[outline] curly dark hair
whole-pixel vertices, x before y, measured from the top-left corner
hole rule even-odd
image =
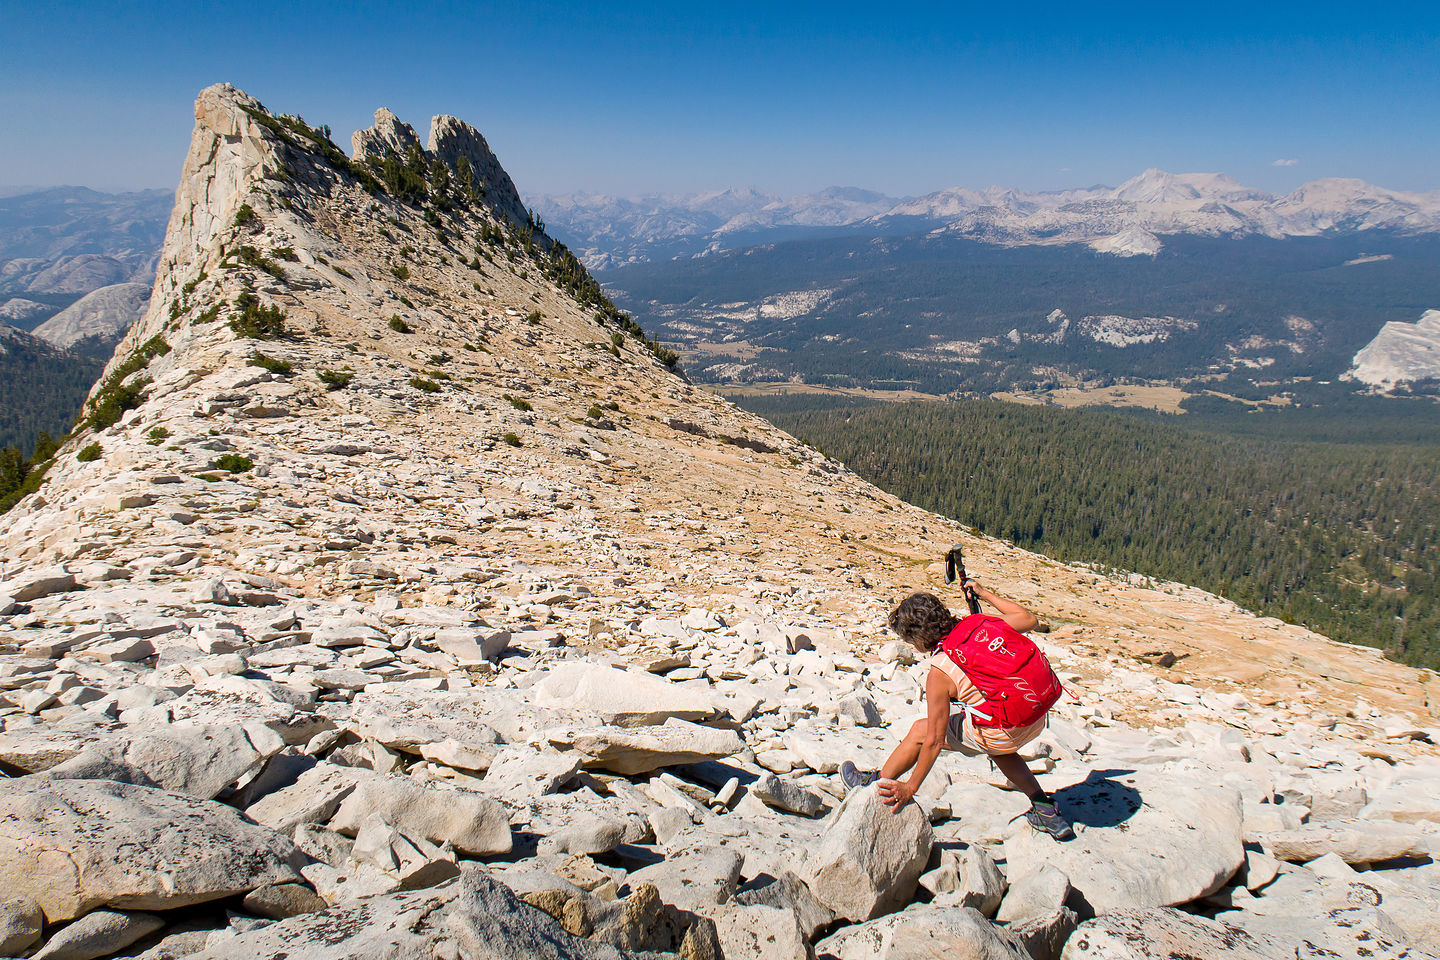
[[[925,652],[933,651],[954,628],[958,621],[940,599],[933,594],[920,592],[911,595],[901,602],[889,616],[888,626],[903,639]]]

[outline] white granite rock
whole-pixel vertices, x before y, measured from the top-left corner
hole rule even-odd
[[[511,801],[520,801],[553,793],[570,780],[580,767],[582,756],[574,751],[544,751],[525,746],[513,746],[502,749],[488,768],[481,788],[489,795]]]
[[[439,844],[450,843],[458,850],[476,857],[509,853],[513,844],[507,811],[494,800],[473,791],[429,789],[397,775],[362,780],[342,802],[330,824],[335,831],[354,836],[371,816],[377,814],[389,825]]]
[[[927,960],[933,958],[976,960],[1027,960],[1028,955],[1019,941],[1007,931],[993,925],[974,909],[955,906],[922,905],[845,928],[815,945],[818,956],[845,960]]]
[[[660,862],[632,872],[628,877],[631,888],[643,883],[654,884],[665,903],[703,915],[710,915],[718,905],[728,903],[736,893],[743,858],[732,850],[715,847],[693,847],[682,850]]]
[[[817,793],[806,788],[792,779],[780,777],[768,772],[749,786],[750,792],[768,806],[786,812],[812,817],[819,813],[825,805],[825,800]]]
[[[89,770],[103,771],[114,765],[125,765],[141,773],[154,787],[211,800],[228,787],[257,773],[269,758],[284,748],[284,740],[264,725],[241,726],[182,723],[131,727],[118,731],[73,758],[48,770],[46,776],[85,779]]]
[[[1285,953],[1267,939],[1254,936],[1239,928],[1167,908],[1112,912],[1081,923],[1070,936],[1062,954],[1063,960],[1172,960],[1178,956],[1198,960],[1280,960],[1297,957],[1294,948]]]
[[[593,713],[607,722],[623,727],[637,727],[659,725],[670,719],[693,721],[711,719],[718,711],[713,694],[707,688],[678,684],[647,673],[622,670],[604,664],[576,661],[556,664],[532,689],[536,701],[543,705]]]
[[[930,853],[932,834],[929,823],[917,805],[907,804],[896,812],[884,803],[875,786],[854,791],[824,820],[821,842],[809,850],[799,874],[819,900],[841,917],[854,921],[869,920],[908,904]]]
[[[155,914],[98,909],[87,914],[57,932],[45,943],[44,947],[33,955],[34,960],[92,960],[96,958],[110,956],[164,926],[164,920]]]
[[[1364,864],[1409,857],[1429,857],[1436,837],[1424,835],[1411,825],[1354,819],[1316,823],[1307,823],[1294,830],[1257,834],[1257,840],[1279,859],[1302,863],[1333,853],[1352,864]]]
[[[781,907],[731,904],[717,914],[715,920],[718,939],[726,958],[746,957],[755,960],[813,960],[815,954],[794,912]]]
[[[1244,863],[1240,797],[1235,791],[1179,776],[1144,773],[1092,779],[1054,793],[1061,811],[1080,827],[1076,839],[1061,843],[1024,825],[1004,843],[1010,873],[1018,877],[1048,863],[1062,871],[1078,895],[1096,914],[1185,903],[1219,890]]]
[[[0,956],[18,956],[41,940],[44,915],[38,903],[28,898],[12,896],[0,902]]]

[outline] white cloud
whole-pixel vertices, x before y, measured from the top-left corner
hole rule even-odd
[[[1272,162],[1271,166],[1282,167],[1290,167],[1298,165],[1300,161],[1298,158],[1291,158],[1287,159],[1283,158]]]

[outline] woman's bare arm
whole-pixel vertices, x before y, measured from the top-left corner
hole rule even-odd
[[[881,781],[878,788],[883,800],[896,812],[913,797],[945,747],[950,716],[951,693],[955,687],[940,670],[931,668],[926,685],[927,716],[925,737],[921,744],[919,754],[909,776],[903,781]]]
[[[1010,627],[1021,633],[1027,632],[1035,628],[1039,622],[1037,617],[1027,609],[1015,602],[1002,597],[989,590],[973,580],[967,580],[966,584],[972,589],[978,597],[993,606]]]

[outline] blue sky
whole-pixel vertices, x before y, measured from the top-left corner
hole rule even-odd
[[[1050,189],[1121,181],[1151,166],[1174,171],[1223,171],[1250,185],[1280,191],[1321,176],[1354,176],[1397,189],[1440,189],[1440,5],[1203,4],[1185,5],[834,3],[416,3],[408,6],[372,3],[6,3],[0,45],[0,185],[74,183],[104,188],[173,187],[189,137],[193,96],[204,85],[227,79],[272,108],[332,126],[341,145],[383,104],[424,132],[431,114],[451,113],[481,128],[524,193],[685,191],[747,185],[788,195],[840,183],[911,195],[955,185]]]

